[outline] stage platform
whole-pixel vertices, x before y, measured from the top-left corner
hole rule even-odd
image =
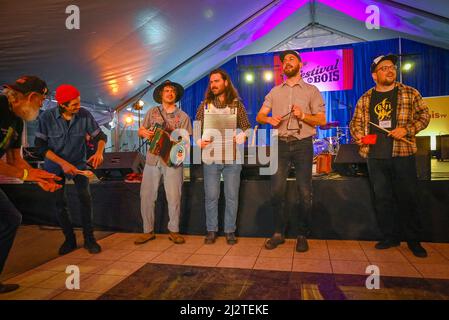
[[[368,179],[364,177],[343,177],[336,175],[321,177],[314,177],[313,184],[314,201],[313,206],[312,237],[318,239],[371,240],[376,240],[380,237],[372,204]],[[142,221],[140,213],[140,183],[108,182],[104,181],[91,184],[94,212],[94,222],[97,229],[110,231],[133,232],[142,232]],[[273,218],[269,204],[270,190],[269,180],[242,180],[241,184],[237,231],[238,236],[253,237],[268,237],[272,234]],[[434,180],[430,181],[419,181],[419,197],[423,227],[423,240],[431,242],[449,242],[449,180]],[[43,191],[33,184],[22,184],[18,185],[0,185],[22,213],[24,224],[57,225],[54,209],[54,199],[51,194]],[[196,235],[206,234],[203,180],[195,181],[186,181],[183,186],[181,228],[182,233]],[[168,219],[166,202],[163,190],[161,187],[156,212],[155,229],[156,233],[165,233]],[[66,187],[74,224],[80,226],[80,219],[77,213],[78,207],[75,187],[70,184]],[[287,206],[292,214],[292,222],[296,220],[295,214],[297,193],[294,180],[288,180]],[[219,202],[220,226],[221,228],[224,209],[223,195]],[[296,231],[290,228],[287,233],[288,237],[295,237]]]

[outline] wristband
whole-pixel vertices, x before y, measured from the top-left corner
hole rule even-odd
[[[29,173],[27,169],[24,169],[23,174],[23,176],[21,180],[25,181],[27,178]]]
[[[301,117],[302,122],[305,118],[305,113],[303,113]]]

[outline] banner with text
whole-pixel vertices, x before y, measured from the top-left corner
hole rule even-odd
[[[321,91],[329,91],[348,90],[353,88],[353,74],[354,70],[353,65],[353,49],[340,49],[336,50],[329,50],[309,52],[300,53],[303,64],[303,68],[301,70],[301,75],[305,82],[314,85]],[[274,64],[275,82],[277,86],[285,80],[283,73],[282,64],[278,55],[274,55]]]

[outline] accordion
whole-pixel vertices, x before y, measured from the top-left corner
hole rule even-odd
[[[151,129],[154,133],[154,136],[148,144],[148,152],[152,154],[160,157],[165,164],[170,167],[175,167],[181,165],[185,159],[186,155],[186,149],[184,141],[173,142],[170,138],[170,134],[166,131],[162,129],[161,125],[156,125]]]

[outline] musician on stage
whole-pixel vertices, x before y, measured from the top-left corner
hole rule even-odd
[[[271,176],[271,202],[274,213],[274,234],[265,244],[265,248],[270,250],[285,242],[285,233],[290,214],[285,208],[285,201],[287,186],[287,180],[290,167],[293,163],[296,173],[296,183],[299,195],[299,224],[296,228],[298,233],[296,247],[296,252],[304,252],[308,250],[307,238],[310,233],[310,226],[312,202],[312,179],[313,149],[312,138],[316,133],[316,126],[326,124],[325,105],[318,89],[314,86],[305,82],[302,78],[300,72],[303,64],[298,53],[292,50],[281,52],[280,57],[286,79],[283,83],[275,87],[268,93],[256,119],[259,123],[264,124],[268,123],[278,130],[278,171]]]
[[[181,196],[183,181],[183,166],[181,162],[176,165],[171,165],[167,163],[159,156],[148,151],[147,154],[140,194],[141,200],[141,213],[143,221],[143,229],[144,233],[135,240],[136,245],[143,244],[151,240],[155,239],[154,224],[154,212],[161,178],[162,178],[168,205],[169,223],[168,222],[169,240],[176,244],[181,244],[186,241],[179,233],[179,223],[181,208]],[[186,149],[189,149],[189,137],[192,133],[192,128],[189,116],[175,104],[183,97],[184,89],[180,84],[167,80],[157,87],[153,93],[153,98],[159,105],[152,108],[146,113],[143,123],[138,132],[140,137],[151,141],[155,134],[154,127],[159,126],[169,134],[175,130],[181,135],[184,141]]]
[[[33,76],[25,76],[18,79],[12,84],[5,85],[3,92],[0,96],[0,159],[6,154],[6,161],[0,160],[0,175],[19,179],[25,181],[31,181],[36,182],[45,191],[53,192],[61,187],[54,181],[58,179],[54,174],[38,169],[32,168],[22,157],[20,151],[22,140],[24,121],[32,121],[38,116],[40,108],[45,98],[48,91],[46,83],[42,80]],[[2,272],[14,240],[17,230],[21,224],[22,216],[6,194],[0,189],[0,274]],[[18,289],[20,285],[14,284],[4,284],[0,283],[0,294],[14,291]]]
[[[417,150],[415,134],[426,128],[430,120],[429,110],[418,91],[411,87],[396,81],[398,56],[393,55],[381,55],[373,60],[370,70],[376,86],[364,93],[358,101],[350,126],[351,134],[360,148],[361,157],[367,158],[369,177],[374,196],[374,203],[378,224],[384,238],[374,246],[378,249],[386,249],[398,246],[403,238],[407,241],[409,249],[418,257],[426,257],[428,252],[420,245],[421,230],[417,199],[417,178],[415,156]],[[369,145],[364,137],[372,133],[377,136],[375,144]]]
[[[92,220],[93,212],[91,195],[89,185],[89,176],[94,174],[86,169],[88,164],[95,169],[103,163],[103,153],[107,138],[90,112],[80,106],[80,91],[75,87],[68,84],[62,84],[56,90],[55,98],[58,106],[45,111],[39,116],[38,128],[35,134],[35,144],[45,159],[44,168],[48,171],[60,176],[62,188],[55,193],[56,203],[56,216],[66,239],[59,249],[59,255],[65,255],[77,248],[76,238],[67,206],[67,199],[65,193],[65,179],[72,179],[78,194],[79,204],[79,213],[83,227],[84,247],[90,254],[97,254],[102,251],[94,236]],[[89,135],[91,140],[98,144],[97,150],[88,160],[86,156],[86,135]]]
[[[215,144],[219,145],[223,142],[217,140],[225,139],[225,136],[219,137],[215,142],[203,130],[203,137],[195,142],[204,152],[202,153],[204,181],[206,220],[207,234],[205,240],[205,244],[214,244],[218,235],[218,203],[220,195],[220,185],[221,177],[223,174],[225,202],[224,231],[227,243],[231,245],[237,243],[237,239],[235,235],[239,196],[241,165],[234,159],[225,159],[229,154],[236,155],[237,151],[227,150],[222,150],[221,155],[216,155],[211,157],[206,160],[205,157],[209,152],[210,148],[215,149]],[[209,73],[209,84],[205,94],[205,99],[198,108],[196,116],[196,121],[201,121],[202,127],[204,127],[205,116],[216,115],[235,115],[235,121],[234,125],[229,127],[229,130],[240,129],[240,133],[234,132],[232,145],[245,143],[245,131],[251,127],[245,108],[240,99],[238,93],[233,84],[229,76],[224,70],[216,69]]]

